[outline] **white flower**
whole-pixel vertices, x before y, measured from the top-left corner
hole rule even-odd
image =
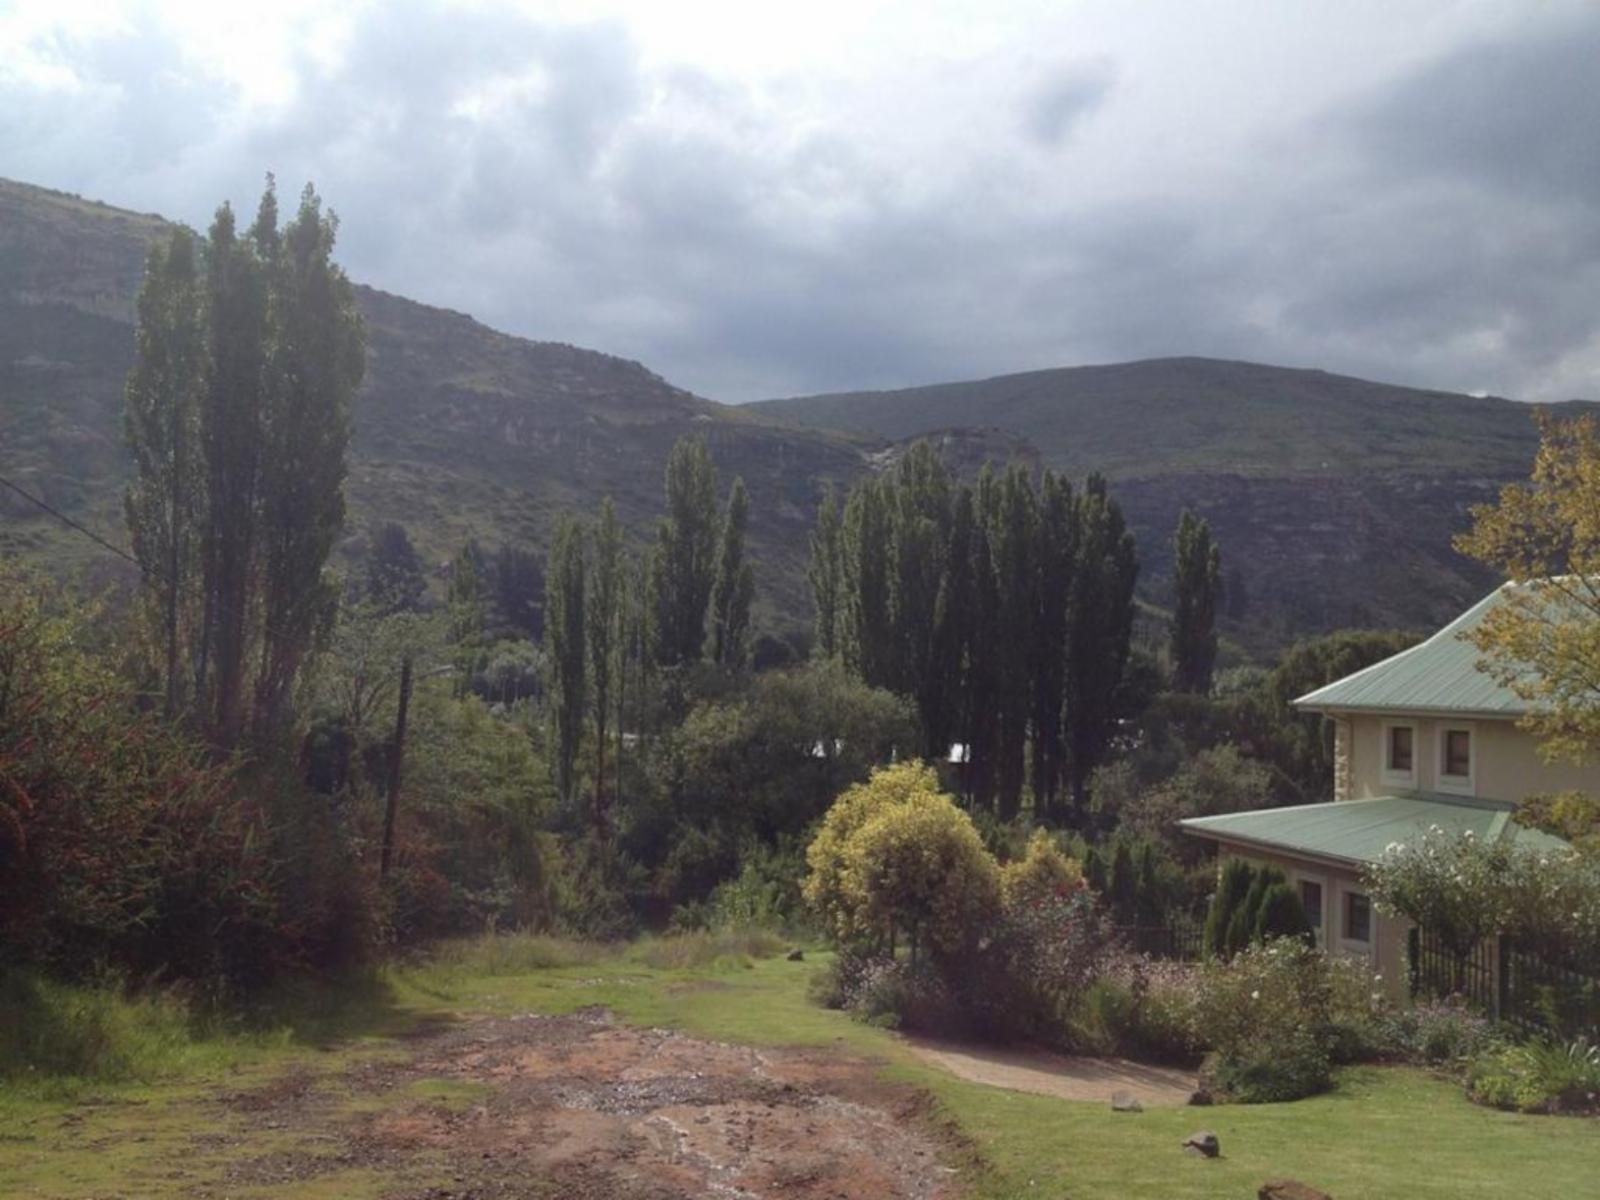
[[[1251,993],[1251,1000],[1260,1000],[1260,990],[1253,990]]]

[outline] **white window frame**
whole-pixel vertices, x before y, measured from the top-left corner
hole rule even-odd
[[[1441,723],[1437,728],[1434,741],[1435,785],[1439,792],[1471,796],[1475,794],[1477,743],[1475,727],[1468,723]],[[1453,732],[1467,733],[1468,739],[1468,772],[1466,776],[1447,775],[1444,770],[1447,735]]]
[[[1382,743],[1380,749],[1380,776],[1384,784],[1416,789],[1418,785],[1418,761],[1421,740],[1417,723],[1408,721],[1383,721],[1382,726]],[[1390,768],[1391,731],[1398,728],[1410,729],[1411,735],[1411,767],[1409,771],[1397,771]]]

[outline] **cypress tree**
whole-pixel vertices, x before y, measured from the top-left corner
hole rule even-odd
[[[1251,938],[1257,942],[1276,937],[1298,937],[1311,942],[1314,935],[1302,902],[1296,891],[1287,881],[1280,878],[1265,888],[1255,915]]]
[[[1244,902],[1255,879],[1256,869],[1246,860],[1234,858],[1226,861],[1221,870],[1217,889],[1212,898],[1204,931],[1203,944],[1205,956],[1209,958],[1227,957],[1229,953],[1229,933],[1236,912]]]
[[[1174,570],[1175,602],[1171,628],[1174,690],[1202,694],[1210,693],[1217,648],[1215,621],[1223,580],[1221,555],[1208,523],[1185,510],[1181,515],[1174,537],[1175,565]]]

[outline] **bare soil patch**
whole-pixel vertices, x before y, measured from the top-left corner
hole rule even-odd
[[[880,1062],[821,1050],[758,1048],[712,1042],[665,1030],[622,1027],[602,1011],[563,1017],[526,1016],[469,1021],[412,1041],[405,1059],[362,1063],[312,1083],[295,1076],[252,1091],[220,1096],[217,1102],[259,1127],[294,1132],[297,1149],[234,1162],[227,1183],[286,1187],[336,1170],[374,1169],[401,1179],[429,1178],[430,1186],[387,1192],[398,1200],[519,1200],[536,1197],[666,1200],[709,1196],[819,1200],[956,1197],[960,1191],[950,1155],[962,1152],[956,1136],[939,1128],[926,1093],[878,1079]]]
[[[904,1042],[920,1059],[969,1081],[997,1087],[1072,1100],[1110,1102],[1115,1092],[1127,1092],[1147,1107],[1186,1105],[1197,1085],[1196,1076],[1190,1072],[1111,1058],[1088,1058],[1062,1055],[1038,1048],[1006,1048],[907,1036]]]

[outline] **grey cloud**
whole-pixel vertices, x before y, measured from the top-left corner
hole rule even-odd
[[[1038,193],[1038,146],[1062,146],[1089,113],[1110,122],[1118,76],[1105,59],[1053,68],[1024,89],[1014,138],[938,161],[933,190],[905,186],[891,160],[845,124],[800,131],[733,82],[684,68],[651,74],[624,28],[614,25],[546,26],[502,10],[388,6],[364,19],[337,67],[300,60],[293,102],[236,134],[235,96],[149,35],[63,49],[95,82],[82,95],[41,97],[0,82],[0,160],[27,178],[202,223],[223,195],[250,207],[267,168],[289,189],[310,178],[343,219],[340,254],[353,276],[530,336],[569,341],[637,358],[675,382],[721,399],[916,383],[1089,361],[1192,352],[1318,366],[1407,382],[1535,396],[1566,395],[1600,364],[1600,205],[1590,203],[1595,156],[1567,162],[1600,122],[1573,73],[1600,36],[1600,14],[1580,28],[1533,28],[1500,46],[1460,48],[1256,146],[1225,182],[1179,174],[1122,179],[1075,142],[1075,174],[1108,173],[1110,200]],[[474,116],[462,103],[488,84],[501,98],[492,117]],[[183,80],[175,108],[145,80]],[[662,122],[661,105],[693,119]]]
[[[1112,90],[1116,76],[1114,64],[1110,60],[1098,59],[1093,61],[1072,63],[1054,70],[1026,96],[1023,108],[1023,126],[1029,136],[1041,145],[1053,147],[1064,142],[1076,126],[1104,102]]]

